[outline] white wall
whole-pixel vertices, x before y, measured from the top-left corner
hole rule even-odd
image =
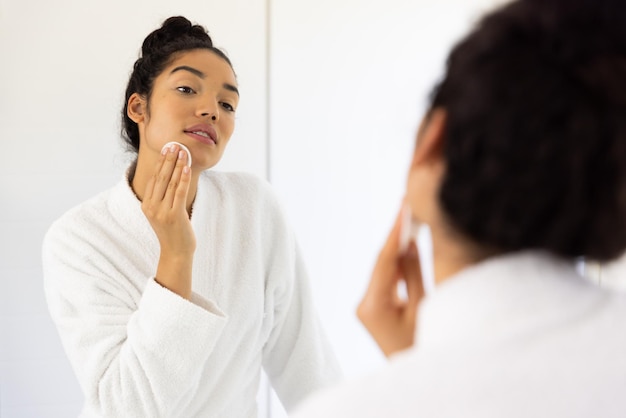
[[[51,222],[72,206],[118,182],[129,160],[119,138],[119,119],[126,82],[145,36],[169,16],[180,14],[207,26],[217,46],[224,46],[235,67],[242,96],[238,110],[236,130],[219,168],[227,170],[246,170],[264,177],[266,170],[266,0],[176,0],[131,1],[127,0],[0,0],[0,138],[2,146],[0,154],[0,310],[0,417],[68,417],[77,415],[82,397],[48,314],[43,296],[40,251],[43,234]]]

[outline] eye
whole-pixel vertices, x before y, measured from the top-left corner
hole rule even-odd
[[[224,102],[222,102],[220,103],[223,108],[230,112],[234,112],[234,107],[228,103]]]
[[[186,86],[179,86],[181,87],[177,87],[177,90],[182,93],[185,94],[192,94],[196,92],[190,87]]]

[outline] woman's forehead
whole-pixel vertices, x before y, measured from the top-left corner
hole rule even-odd
[[[206,49],[196,49],[188,51],[184,51],[177,54],[164,71],[164,75],[168,76],[179,71],[184,70],[192,73],[201,78],[220,78],[232,85],[236,85],[236,79],[233,70],[228,62],[213,51]]]

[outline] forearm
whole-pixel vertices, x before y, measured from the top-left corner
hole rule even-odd
[[[189,301],[192,291],[192,275],[193,255],[173,255],[162,252],[158,263],[155,280],[159,284]]]
[[[87,407],[98,416],[168,416],[173,408],[181,407],[186,402],[192,388],[197,383],[201,369],[197,366],[204,363],[211,354],[226,322],[225,316],[218,308],[207,301],[200,306],[190,303],[150,280],[135,311],[127,311],[124,303],[115,303],[114,287],[106,292],[81,292],[83,298],[70,300],[55,292],[49,292],[48,299],[54,300],[52,313],[70,360],[75,370],[85,394]],[[84,318],[76,322],[77,317]]]

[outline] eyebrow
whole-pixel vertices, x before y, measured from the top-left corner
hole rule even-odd
[[[187,71],[193,74],[202,79],[206,78],[206,74],[199,70],[189,66],[183,65],[175,68],[170,72],[170,75],[178,71]],[[235,93],[239,96],[239,92],[236,86],[228,83],[224,83],[223,86],[226,89]]]
[[[224,88],[233,92],[237,94],[237,96],[239,96],[239,92],[236,86],[226,83],[224,83],[223,86]]]
[[[199,70],[195,69],[195,68],[183,65],[184,66],[179,66],[173,69],[170,73],[171,74],[175,73],[175,72],[183,70],[191,73],[202,79],[206,78],[206,74]]]

